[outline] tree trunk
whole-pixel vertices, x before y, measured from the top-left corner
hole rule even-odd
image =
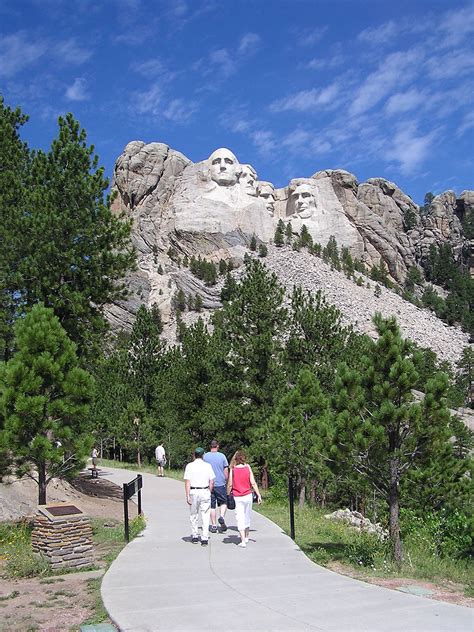
[[[46,479],[46,463],[42,462],[38,464],[38,505],[46,505],[46,490],[47,486]]]
[[[299,483],[299,507],[302,508],[304,507],[306,495],[306,479],[304,478],[300,478]]]
[[[310,502],[314,505],[316,505],[317,499],[317,481],[313,479],[311,482],[310,487]]]
[[[269,475],[267,463],[265,462],[261,470],[261,485],[263,490],[268,490],[269,484]]]
[[[390,459],[390,476],[389,499],[389,528],[393,551],[393,556],[395,561],[400,568],[403,560],[402,544],[400,536],[399,515],[399,491],[398,487],[399,481],[399,459],[394,457]]]

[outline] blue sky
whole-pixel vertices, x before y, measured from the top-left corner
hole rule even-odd
[[[218,146],[230,147],[242,163],[253,163],[260,178],[283,187],[292,177],[306,177],[321,169],[340,168],[353,172],[360,181],[379,176],[394,181],[420,204],[426,191],[474,189],[474,4],[452,0],[291,0],[3,0],[0,4],[0,90],[9,106],[19,105],[31,117],[22,134],[32,147],[47,148],[57,133],[57,116],[70,110],[86,129],[109,177],[115,160],[130,140],[163,141],[195,161],[203,160]]]

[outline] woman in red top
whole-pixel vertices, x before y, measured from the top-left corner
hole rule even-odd
[[[245,548],[249,539],[252,505],[252,489],[256,492],[259,505],[261,502],[261,496],[251,468],[246,462],[246,456],[244,452],[239,450],[235,454],[231,462],[228,483],[228,490],[232,490],[236,505],[235,511],[237,524],[241,539],[239,546]]]

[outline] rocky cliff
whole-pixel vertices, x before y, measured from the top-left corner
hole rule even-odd
[[[114,212],[124,213],[133,220],[133,239],[138,255],[138,269],[129,279],[131,294],[126,302],[109,307],[109,317],[115,327],[129,328],[140,304],[158,304],[166,324],[173,321],[172,299],[180,288],[187,294],[202,295],[204,310],[219,307],[218,288],[208,288],[178,263],[178,258],[198,256],[217,262],[222,259],[240,265],[253,235],[261,242],[271,245],[278,222],[290,223],[295,234],[305,225],[315,242],[325,245],[331,236],[369,267],[383,263],[396,283],[403,284],[410,267],[419,265],[427,255],[431,244],[450,243],[457,257],[465,257],[469,247],[462,235],[461,220],[466,212],[472,212],[474,205],[474,191],[464,191],[458,199],[452,190],[438,195],[424,212],[392,182],[374,177],[360,184],[350,172],[342,170],[319,171],[309,178],[294,178],[284,188],[275,188],[272,183],[258,180],[257,173],[251,165],[240,163],[232,152],[223,148],[214,151],[207,160],[193,163],[183,155],[164,144],[133,141],[126,146],[115,167],[113,189],[116,194],[113,204]],[[306,254],[274,249],[267,261],[287,285],[303,279],[310,262]],[[352,302],[368,305],[362,289],[351,283]],[[455,357],[468,338],[458,331],[447,347],[455,347]],[[332,300],[337,304],[341,294],[337,289]],[[425,346],[432,346],[440,353],[442,349],[424,340]],[[317,285],[327,291],[324,281],[320,279]],[[413,312],[411,319],[420,320],[420,314]],[[406,302],[392,292],[400,305]],[[391,313],[400,314],[400,308],[394,307]],[[348,312],[348,306],[340,304],[342,311]],[[370,320],[363,309],[365,323]],[[345,285],[341,275],[339,286]],[[441,323],[441,332],[447,328]]]

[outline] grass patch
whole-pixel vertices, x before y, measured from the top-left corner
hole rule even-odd
[[[0,523],[0,557],[5,560],[4,571],[5,578],[26,578],[50,575],[50,567],[48,561],[43,555],[34,553],[31,547],[31,524],[25,521],[14,523]]]
[[[330,511],[306,506],[302,508],[295,507],[295,541],[310,559],[323,566],[329,566],[335,562],[352,569],[357,569],[362,576],[373,577],[405,577],[441,583],[448,581],[463,585],[467,591],[472,593],[474,580],[474,566],[471,560],[441,557],[415,535],[405,538],[404,543],[405,556],[401,570],[392,562],[390,544],[381,542],[377,538],[357,531],[340,522],[331,521],[324,518],[324,514]],[[289,509],[285,502],[268,499],[256,509],[280,526],[285,532],[289,533]]]

